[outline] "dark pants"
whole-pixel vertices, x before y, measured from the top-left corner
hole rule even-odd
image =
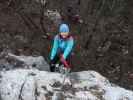
[[[57,64],[61,65],[62,64],[60,60],[60,54],[58,53],[54,58],[51,63],[50,67],[50,71],[53,72],[55,71],[55,64]],[[67,58],[66,60],[69,65],[70,65],[70,60],[71,62],[70,57],[71,59],[71,53]]]

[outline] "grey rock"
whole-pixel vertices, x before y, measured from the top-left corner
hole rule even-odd
[[[64,79],[63,78],[61,74],[57,73],[48,72],[44,71],[41,71],[33,69],[24,69],[16,69],[16,70],[1,72],[2,78],[1,76],[0,88],[0,92],[2,100],[132,100],[133,98],[133,92],[128,90],[126,90],[117,86],[112,86],[110,82],[107,79],[96,72],[92,71],[75,72],[70,74],[69,78],[67,77],[72,83],[72,84],[71,88],[67,89],[61,88],[63,84],[65,86],[68,84],[66,83],[62,83]],[[58,83],[60,84],[57,86],[54,85]]]

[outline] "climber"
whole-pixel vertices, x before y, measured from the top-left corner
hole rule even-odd
[[[74,41],[73,37],[70,35],[69,30],[69,26],[66,24],[61,24],[59,27],[59,34],[58,34],[54,37],[54,41],[50,56],[50,71],[53,72],[55,71],[55,64],[58,62],[56,61],[60,61],[62,64],[66,64],[65,65],[70,63],[70,59],[72,50],[73,49]]]

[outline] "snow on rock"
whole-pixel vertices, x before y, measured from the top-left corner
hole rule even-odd
[[[1,77],[0,88],[0,92],[2,100],[133,100],[133,92],[120,87],[115,85],[111,83],[104,77],[98,73],[93,71],[89,71],[75,72],[71,73],[67,78],[71,83],[72,84],[68,84],[67,80],[66,82],[65,80],[63,84],[63,75],[56,73],[49,72],[36,70],[34,69],[27,70],[21,69],[16,69],[16,70],[1,72]]]
[[[45,5],[47,1],[45,0],[35,0],[38,2],[43,4],[44,5]]]
[[[13,54],[9,53],[8,52],[8,56],[16,59],[20,61],[25,63],[27,66],[34,67],[41,70],[49,71],[49,66],[46,62],[42,56],[32,57],[34,56],[27,56],[21,55],[23,56],[17,56]]]
[[[56,10],[47,10],[45,13],[46,16],[50,18],[50,21],[51,19],[54,23],[54,24],[58,26],[61,22],[61,18],[62,20],[60,13]]]
[[[94,95],[90,93],[92,92],[86,91],[78,91],[80,92],[76,92],[76,98],[82,100],[89,100],[87,99],[92,100],[98,100],[98,98]]]
[[[23,86],[21,90],[22,92],[23,93],[19,96],[21,96],[22,99],[23,97],[23,100],[35,100],[35,82],[34,77],[33,77],[29,75],[28,75],[25,80],[25,85],[23,82]]]
[[[8,71],[10,72],[6,72],[2,74],[3,77],[1,81],[3,82],[0,84],[0,91],[2,98],[2,100],[18,100],[22,84],[23,84],[25,79],[28,74],[29,73],[24,73],[20,71],[15,71],[17,72]]]

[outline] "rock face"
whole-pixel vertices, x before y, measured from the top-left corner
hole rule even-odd
[[[63,83],[64,77],[64,76],[58,73],[53,73],[49,72],[30,69],[31,70],[17,69],[16,70],[8,71],[1,72],[0,88],[0,92],[1,98],[3,100],[133,100],[133,92],[131,91],[126,90],[115,85],[110,83],[108,80],[96,72],[92,71],[75,72],[70,74],[68,77],[65,77],[65,81]]]
[[[30,67],[34,67],[41,70],[49,71],[49,66],[42,56],[32,57],[34,56],[17,56],[13,54],[9,53],[8,56],[18,60],[18,61],[25,62],[23,63]]]
[[[0,54],[1,58],[0,59],[0,70],[11,70],[17,68],[29,68],[27,69],[31,68],[35,68],[40,70],[49,71],[49,66],[45,60],[42,56],[35,56],[37,57],[30,56],[26,56],[20,55],[22,56],[17,56],[11,53],[7,53],[9,54],[2,54],[4,55]]]

